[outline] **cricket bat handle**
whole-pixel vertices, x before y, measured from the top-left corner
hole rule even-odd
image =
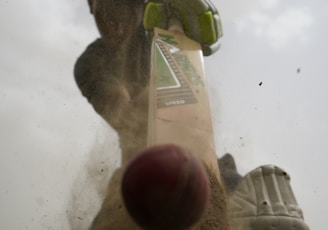
[[[182,34],[185,34],[183,28],[182,22],[179,20],[177,19],[179,18],[173,17],[171,16],[168,22],[168,30],[174,32],[178,32]]]

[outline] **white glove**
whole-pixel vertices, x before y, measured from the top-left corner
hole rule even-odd
[[[290,184],[290,177],[285,171],[278,167],[271,165],[265,165],[257,168],[246,175],[239,184],[237,188],[229,200],[229,207],[231,212],[232,226],[232,230],[309,230],[309,228],[304,222],[303,214],[301,209],[298,205]]]

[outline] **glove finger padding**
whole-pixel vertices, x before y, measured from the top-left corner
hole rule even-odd
[[[168,25],[168,21],[170,17],[177,17],[182,23],[184,31],[187,36],[201,44],[204,56],[209,56],[219,49],[220,45],[220,39],[223,35],[221,21],[219,14],[214,5],[208,0],[170,0],[164,1],[155,0],[147,3],[144,16],[144,28],[147,30],[151,30],[155,27],[167,29]]]
[[[275,229],[286,229],[308,230],[308,226],[304,223],[303,214],[301,209],[298,205],[292,189],[290,185],[290,178],[288,174],[280,168],[272,165],[266,165],[257,168],[246,175],[242,180],[233,194],[229,199],[229,207],[231,212],[232,226],[234,230],[252,230]]]

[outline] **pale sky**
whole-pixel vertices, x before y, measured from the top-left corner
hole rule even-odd
[[[96,193],[90,183],[95,183],[88,176],[102,169],[108,174],[120,163],[117,135],[101,119],[81,95],[74,81],[73,68],[76,59],[90,42],[94,40],[98,35],[93,19],[89,13],[86,0],[57,1],[43,0],[0,1],[0,152],[0,229],[34,229],[69,229],[67,214],[73,211],[76,204],[85,209],[76,214],[81,218],[77,220],[86,229],[100,203],[95,199]],[[279,0],[214,0],[221,14],[224,31],[221,50],[205,60],[218,156],[228,152],[234,156],[240,173],[244,174],[263,164],[274,164],[285,169],[291,176],[291,182],[297,199],[304,213],[306,223],[313,229],[324,229],[326,213],[321,208],[328,204],[328,189],[323,176],[328,175],[326,141],[328,134],[328,81],[327,74],[328,46],[327,17],[328,2],[317,0],[310,1],[300,0],[283,1]],[[77,201],[72,202],[72,194],[77,194]]]

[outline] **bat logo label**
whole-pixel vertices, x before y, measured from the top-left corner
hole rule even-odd
[[[186,103],[186,101],[184,100],[177,100],[179,101],[175,101],[165,102],[166,107],[167,106],[182,105]]]
[[[170,44],[166,43],[167,39],[165,40],[161,39],[157,39],[154,47],[155,49],[156,77],[157,101],[157,108],[162,108],[181,105],[197,103],[197,99],[194,94],[188,82],[189,79],[185,76],[186,66],[182,68],[177,61],[175,57],[179,54],[180,48],[174,45],[173,36],[170,36]]]
[[[166,43],[172,45],[177,45],[177,43],[178,42],[174,41],[174,36],[166,34],[159,33],[158,36],[162,38],[159,40],[161,40]]]

